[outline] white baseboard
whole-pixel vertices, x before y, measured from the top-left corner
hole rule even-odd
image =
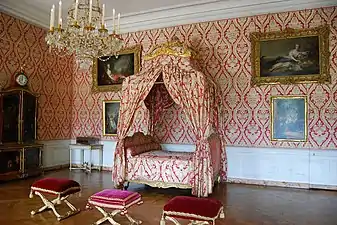
[[[310,184],[310,188],[313,189],[317,189],[330,190],[337,191],[337,185],[322,185],[314,184]]]
[[[47,172],[48,171],[58,170],[66,168],[69,168],[69,164],[62,164],[64,165],[60,165],[52,166],[44,167],[43,170]]]
[[[307,189],[309,188],[309,184],[305,183],[285,182],[279,181],[259,180],[250,179],[234,178],[228,178],[227,182],[229,183],[244,184],[248,184],[266,186],[276,186],[281,187],[298,188]]]

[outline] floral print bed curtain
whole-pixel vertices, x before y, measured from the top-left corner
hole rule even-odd
[[[112,176],[116,187],[121,186],[125,179],[125,168],[126,166],[124,144],[124,139],[129,131],[132,124],[134,115],[137,109],[143,102],[149,94],[156,80],[162,75],[164,85],[173,101],[181,106],[190,121],[196,135],[196,150],[193,156],[193,175],[190,181],[192,188],[192,194],[201,197],[205,197],[212,193],[212,189],[214,180],[211,159],[210,147],[207,139],[214,131],[214,121],[218,121],[214,118],[215,114],[213,110],[218,108],[215,99],[216,89],[212,83],[208,81],[204,74],[192,68],[189,59],[171,55],[163,55],[156,58],[150,67],[137,75],[126,78],[123,83],[122,92],[122,98],[120,108],[120,114],[117,133],[118,139],[115,153],[113,173]],[[164,105],[164,102],[151,122],[155,122],[161,111],[170,105],[169,100]],[[220,174],[225,175],[225,167],[221,166]],[[226,165],[226,159],[221,159],[222,165]]]

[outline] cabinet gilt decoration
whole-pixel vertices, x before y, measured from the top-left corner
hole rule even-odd
[[[28,176],[41,174],[42,170],[42,151],[43,145],[36,143],[37,117],[37,96],[25,88],[18,87],[5,90],[0,93],[0,155],[0,180],[5,180],[19,178],[23,178]]]

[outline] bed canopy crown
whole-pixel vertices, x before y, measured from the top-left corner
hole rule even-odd
[[[157,58],[158,56],[167,55],[175,56],[185,58],[196,58],[197,54],[194,50],[183,43],[179,41],[178,37],[173,37],[172,40],[166,43],[161,44],[157,45],[144,57],[144,61],[148,61]]]

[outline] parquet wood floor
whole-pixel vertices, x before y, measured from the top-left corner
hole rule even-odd
[[[214,192],[211,197],[217,198],[224,203],[226,215],[226,219],[222,220],[217,220],[217,225],[337,225],[337,191],[325,191],[284,188],[234,184],[221,184],[215,187]],[[70,198],[71,202],[82,210],[79,214],[62,221],[58,222],[53,214],[49,211],[33,216],[29,215],[31,210],[40,207],[41,203],[40,199],[36,197],[29,199],[30,186],[33,182],[42,177],[35,177],[22,180],[13,181],[0,184],[0,224],[3,225],[76,225],[87,225],[91,224],[100,218],[101,214],[95,210],[85,210],[86,200],[92,194],[106,188],[112,188],[111,172],[95,172],[88,174],[81,171],[71,171],[64,170],[49,172],[43,176],[58,177],[64,177],[76,180],[82,185],[82,197],[74,196]],[[144,225],[158,225],[161,217],[161,212],[164,205],[171,197],[178,195],[190,195],[190,190],[166,189],[158,189],[142,185],[130,184],[129,190],[137,191],[142,194],[143,198],[144,204],[134,207],[129,210],[131,215],[135,218],[142,220]],[[115,219],[122,224],[129,224],[122,216]],[[168,221],[166,225],[172,225]],[[60,207],[60,212],[64,209]],[[183,225],[188,224],[185,221]]]

